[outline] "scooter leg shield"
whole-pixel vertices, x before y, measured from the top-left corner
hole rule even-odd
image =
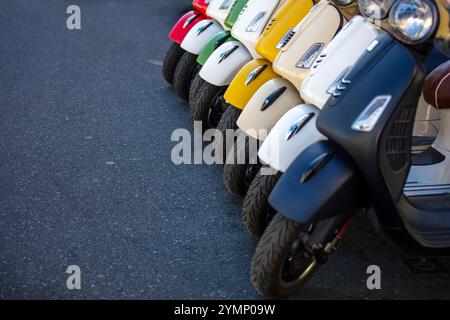
[[[206,19],[206,17],[196,10],[193,10],[183,15],[173,27],[169,34],[169,37],[172,41],[181,45],[184,39],[190,30],[199,22]]]
[[[277,78],[266,82],[253,96],[245,107],[237,122],[239,128],[252,137],[259,140],[264,140],[267,134],[275,125],[283,115],[295,106],[303,103],[298,92],[289,81],[281,78]]]
[[[200,65],[204,65],[208,59],[214,52],[217,48],[218,48],[223,44],[227,42],[233,41],[237,41],[237,40],[233,38],[230,31],[221,31],[213,36],[202,49],[199,54],[197,61]]]
[[[188,32],[181,44],[181,48],[190,53],[197,55],[200,53],[203,48],[214,35],[224,30],[222,28],[218,23],[211,19],[207,19],[199,22]]]
[[[235,76],[245,64],[252,60],[252,56],[242,43],[236,41],[232,41],[223,44],[210,56],[200,71],[200,77],[206,81],[216,86],[225,86],[229,85]]]
[[[309,146],[326,138],[316,129],[316,120],[319,109],[312,105],[304,104],[295,107],[289,111],[278,121],[269,134],[260,148],[258,154],[260,160],[274,169],[280,172],[285,172],[294,160]]]
[[[246,64],[233,79],[224,96],[225,100],[232,105],[241,110],[245,107],[252,97],[263,84],[272,79],[279,78],[279,76],[273,71],[271,62],[264,59],[255,59]]]
[[[367,191],[362,177],[349,157],[333,143],[328,141],[321,141],[312,145],[300,154],[278,181],[269,198],[270,205],[280,213],[288,218],[301,224],[310,224],[339,215],[353,212],[367,205],[365,195]]]

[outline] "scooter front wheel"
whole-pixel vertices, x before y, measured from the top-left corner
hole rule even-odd
[[[165,56],[162,67],[162,73],[164,78],[169,84],[173,84],[174,76],[176,68],[181,58],[185,52],[180,46],[180,45],[176,43],[172,43]]]
[[[222,149],[223,159],[225,159],[228,152],[233,146],[235,141],[229,141],[226,139],[227,135],[227,130],[238,130],[237,121],[242,111],[232,105],[229,105],[224,112],[218,124],[217,125],[217,129],[220,133],[223,138],[223,142]]]
[[[281,176],[281,172],[277,171],[269,167],[264,166],[257,174],[250,185],[244,200],[243,206],[242,219],[243,223],[250,234],[259,239],[263,234],[267,226],[276,214],[275,210],[269,204],[268,199],[271,192]]]
[[[207,82],[202,79],[204,83],[200,85],[197,93],[191,95],[190,103],[191,109],[192,122],[202,122],[202,130],[205,131],[208,129],[216,127],[224,111],[228,105],[224,99],[224,92],[226,91],[226,87],[222,87],[216,86]]]
[[[279,214],[277,214],[269,224],[260,241],[256,249],[253,259],[251,269],[251,279],[255,289],[267,298],[277,298],[290,296],[302,288],[317,270],[319,265],[315,259],[306,248],[302,240],[302,234],[307,232],[305,226],[296,223]]]
[[[175,71],[173,83],[175,91],[180,98],[188,102],[190,89],[193,80],[198,73],[201,67],[197,62],[197,56],[189,52],[185,52],[181,58],[177,66]]]
[[[242,133],[236,140],[232,149],[227,155],[227,157],[223,172],[223,178],[225,185],[230,193],[244,197],[251,183],[259,170],[261,166],[257,161],[257,143],[252,137],[248,136],[244,133]]]

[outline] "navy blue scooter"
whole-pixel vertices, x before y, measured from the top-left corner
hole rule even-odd
[[[258,245],[253,259],[251,274],[254,287],[266,297],[278,297],[290,295],[298,291],[337,248],[353,215],[362,212],[368,212],[380,233],[401,247],[417,254],[450,254],[450,181],[445,185],[438,186],[431,183],[417,181],[417,189],[411,190],[410,173],[420,166],[430,168],[444,162],[450,171],[450,162],[435,144],[414,159],[411,153],[413,124],[418,103],[428,71],[423,63],[438,39],[441,44],[448,40],[448,12],[440,3],[429,0],[363,0],[371,10],[376,9],[379,20],[387,16],[393,36],[383,32],[369,47],[366,52],[346,75],[340,79],[332,96],[318,116],[317,127],[329,140],[316,143],[304,151],[294,162],[278,182],[269,198],[269,202],[278,213],[267,228]],[[441,78],[437,82],[435,74],[430,75],[427,84],[435,89],[427,101],[439,109],[450,108],[450,101],[441,94],[438,85],[450,86],[450,66],[443,65],[437,72]],[[448,130],[445,120],[440,130]]]

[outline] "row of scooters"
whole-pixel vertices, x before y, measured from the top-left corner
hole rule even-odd
[[[411,253],[425,257],[450,254],[450,119],[449,2],[441,0],[193,0],[194,9],[183,16],[169,34],[172,44],[163,63],[163,74],[180,98],[188,101],[192,111],[192,121],[203,131],[216,127],[214,142],[217,154],[224,162],[224,181],[229,191],[243,197],[243,222],[250,233],[260,239],[252,262],[251,279],[256,289],[267,298],[287,297],[298,291],[339,246],[354,214],[366,214],[381,236]]]

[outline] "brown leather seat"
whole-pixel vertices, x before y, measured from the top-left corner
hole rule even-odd
[[[425,80],[423,93],[425,98],[426,102],[438,109],[443,109],[450,108],[450,60],[439,66],[429,74]]]

